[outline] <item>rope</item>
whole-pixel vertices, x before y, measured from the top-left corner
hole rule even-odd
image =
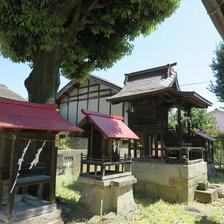
[[[35,142],[48,142],[46,141],[51,142],[56,142],[56,140],[54,139],[36,139],[30,138],[20,137],[16,136],[16,139],[26,141],[32,140],[30,141]],[[0,134],[0,136],[1,136],[6,139],[15,140],[15,135],[10,136],[12,137],[8,136],[4,135],[5,134]]]

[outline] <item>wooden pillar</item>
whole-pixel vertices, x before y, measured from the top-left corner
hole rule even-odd
[[[128,155],[130,159],[131,157],[131,140],[128,140]]]
[[[155,157],[157,160],[158,156],[158,134],[156,134],[155,136],[154,134],[155,140]]]
[[[4,166],[5,152],[6,151],[5,144],[5,139],[2,132],[1,134],[0,132],[0,207],[1,207],[3,196],[3,185],[4,187],[3,180],[3,170]]]
[[[181,147],[182,145],[182,132],[181,117],[181,110],[179,107],[177,110],[177,118],[178,130],[178,134],[177,132],[178,136],[178,140]]]
[[[214,162],[214,142],[212,140],[211,145],[211,154],[212,162]]]
[[[94,130],[93,129],[93,125],[91,125],[90,135],[89,146],[89,158],[93,159],[92,158],[93,148],[93,136]]]
[[[188,118],[187,123],[188,137],[188,141],[190,144],[191,140],[191,123],[189,119],[191,118],[191,108],[189,108],[187,112],[187,116]]]
[[[51,178],[50,187],[50,191],[49,198],[50,204],[54,204],[55,202],[55,191],[56,175],[57,158],[57,147],[55,147],[55,143],[53,142],[54,143],[50,143],[48,144],[52,144],[51,151],[51,167],[50,172]]]
[[[89,93],[90,85],[89,87],[90,83],[90,80],[88,79],[87,92],[87,111],[89,108]]]
[[[160,137],[161,145],[161,155],[162,159],[165,159],[165,146],[164,137],[164,133],[162,130],[161,135],[161,139]]]
[[[13,186],[14,182],[16,178],[16,173],[17,161],[16,161],[18,157],[18,150],[16,148],[16,135],[13,134],[12,137],[11,152],[10,163],[9,180],[9,192],[8,199],[7,212],[10,217],[13,214],[14,210],[14,203],[15,191],[15,187],[12,193],[10,193],[11,190]]]
[[[134,158],[137,158],[137,141],[134,141],[133,146],[134,144]]]

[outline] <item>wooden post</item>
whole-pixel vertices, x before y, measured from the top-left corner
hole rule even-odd
[[[6,150],[5,145],[5,139],[2,132],[1,134],[0,132],[0,207],[1,207],[3,196],[3,189],[4,185],[3,178],[3,171],[4,167],[5,153]]]
[[[38,184],[37,194],[37,198],[40,199],[44,198],[43,197],[43,183],[39,183],[41,184]],[[27,190],[27,189],[26,188],[26,190]]]
[[[131,159],[131,140],[128,140],[128,155]]]
[[[155,135],[155,157],[157,160],[158,156],[158,137],[159,136]]]
[[[91,123],[91,131],[90,135],[90,139],[89,143],[90,141],[89,150],[90,150],[89,155],[90,159],[92,159],[93,145],[93,126]]]
[[[105,176],[105,164],[104,166],[105,160],[105,155],[103,155],[102,159],[103,165],[102,163],[101,168],[102,176]]]
[[[189,119],[187,121],[188,136],[188,141],[190,144],[191,140],[191,124],[189,120]],[[189,118],[191,117],[191,109],[188,109],[187,114],[188,118]]]
[[[134,141],[134,158],[137,158],[137,143],[138,142]]]
[[[55,202],[55,191],[56,175],[57,158],[57,147],[55,147],[54,141],[53,143],[48,143],[51,144],[52,144],[51,151],[51,168],[50,173],[51,177],[50,188],[49,198],[50,204],[54,204]]]
[[[178,131],[178,138],[180,146],[182,146],[182,134],[181,119],[181,110],[179,107],[177,110],[177,117]]]
[[[94,165],[94,170],[95,168],[94,172],[95,171],[94,175],[96,176],[97,174],[97,165]]]
[[[83,153],[81,153],[81,157],[80,166],[80,174],[84,173],[83,172]]]
[[[190,148],[188,147],[186,147],[186,163],[187,165],[190,159]]]
[[[14,210],[14,203],[15,191],[15,187],[12,193],[10,193],[11,190],[13,186],[14,182],[16,178],[16,172],[17,160],[16,162],[18,150],[16,150],[16,136],[14,133],[12,136],[11,153],[10,163],[9,180],[9,190],[8,201],[7,212],[10,217],[13,214]]]

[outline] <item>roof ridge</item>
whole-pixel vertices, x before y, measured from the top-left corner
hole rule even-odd
[[[149,72],[151,72],[164,69],[169,67],[169,66],[173,67],[171,66],[176,66],[177,64],[177,62],[173,62],[175,63],[168,64],[161,66],[154,67],[152,68],[142,70],[130,73],[126,73],[125,76],[132,76],[142,74]]]
[[[122,116],[112,115],[110,115],[102,113],[90,111],[85,109],[81,109],[82,113],[86,115],[87,116],[91,115],[96,116],[110,118],[118,120],[122,120],[123,122],[124,118]]]

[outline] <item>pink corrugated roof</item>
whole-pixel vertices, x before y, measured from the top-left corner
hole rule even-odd
[[[7,129],[24,129],[35,130],[58,131],[80,132],[84,131],[78,127],[73,125],[66,120],[62,118],[56,110],[56,105],[48,105],[26,102],[11,100],[0,98],[0,128]]]
[[[83,110],[82,108],[82,112],[86,115],[86,117],[91,123],[95,125],[104,136],[108,138],[119,139],[139,139],[139,138],[123,121],[123,117],[117,116],[108,115],[100,113],[92,112],[87,110]]]

